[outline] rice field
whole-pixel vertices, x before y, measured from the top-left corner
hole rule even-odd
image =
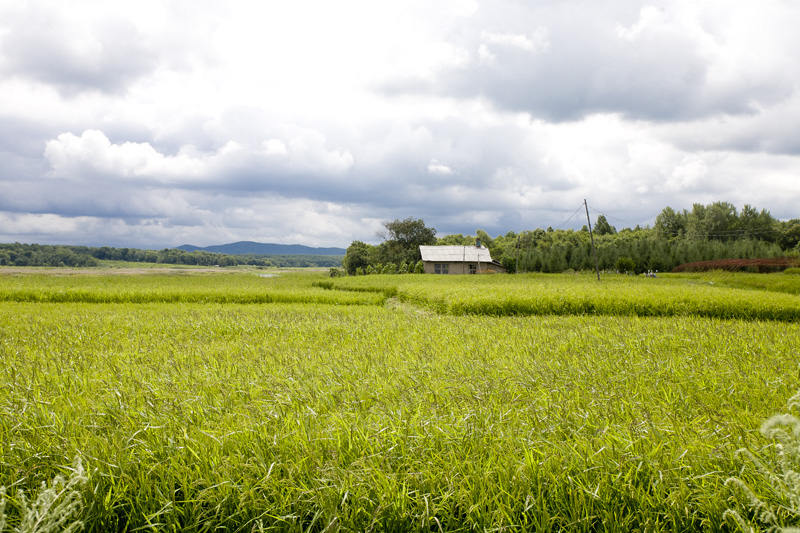
[[[57,475],[82,481],[72,486],[81,499],[73,515],[89,531],[635,531],[723,531],[735,528],[723,515],[729,507],[754,517],[725,480],[737,475],[767,501],[778,502],[773,486],[736,451],[746,447],[769,464],[775,464],[774,444],[758,432],[763,420],[785,410],[786,401],[800,388],[800,326],[791,316],[799,298],[790,292],[725,287],[701,277],[664,279],[624,278],[592,284],[580,276],[374,276],[339,279],[301,273],[264,279],[250,273],[153,275],[0,275],[0,486],[5,486],[7,524],[20,524],[23,493],[32,502]],[[671,295],[683,302],[670,314],[651,313],[636,303]],[[567,306],[531,308],[539,299],[579,298],[595,304],[591,313]],[[712,311],[725,303],[726,308],[764,309],[763,315],[728,317],[729,311]],[[526,309],[501,312],[506,301],[531,302]],[[617,294],[623,303],[598,305]]]
[[[698,316],[727,319],[750,319],[795,321],[800,320],[800,276],[779,274],[735,274],[724,271],[703,274],[663,275],[657,279],[640,276],[604,275],[600,283],[593,274],[554,275],[548,274],[462,276],[364,276],[339,279],[331,283],[332,288],[344,291],[375,290],[436,311],[456,315],[502,316],[565,315],[655,316]]]

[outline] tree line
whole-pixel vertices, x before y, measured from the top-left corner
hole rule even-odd
[[[291,255],[259,256],[250,254],[244,255],[232,255],[201,251],[188,252],[180,249],[168,248],[160,250],[150,250],[133,248],[95,247],[62,245],[14,244],[0,244],[0,265],[13,266],[79,267],[79,268],[100,266],[100,261],[121,261],[125,262],[227,267],[241,265],[249,265],[261,267],[335,267],[341,264],[341,256]]]
[[[692,262],[722,259],[749,259],[800,255],[800,219],[779,222],[768,211],[747,205],[740,211],[732,204],[725,202],[694,204],[691,209],[677,210],[666,206],[657,217],[653,227],[637,227],[617,230],[604,215],[599,215],[592,227],[599,270],[641,273],[648,271],[669,271],[679,265]],[[493,259],[499,260],[508,271],[557,273],[567,271],[593,270],[595,266],[588,225],[579,230],[547,228],[506,233],[493,238],[483,230],[477,230],[475,235],[452,234],[437,238],[435,229],[426,227],[423,220],[409,219],[384,222],[385,231],[378,234],[384,241],[375,246],[355,240],[348,249],[343,262],[344,269],[350,275],[373,272],[399,271],[404,263],[407,271],[419,260],[418,245],[474,245],[478,239],[488,248]]]

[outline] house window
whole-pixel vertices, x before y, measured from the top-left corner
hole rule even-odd
[[[472,264],[470,264],[469,267],[469,274],[476,274],[477,270],[477,269],[476,265]]]
[[[435,264],[435,274],[448,274],[449,266],[448,264],[436,263]]]

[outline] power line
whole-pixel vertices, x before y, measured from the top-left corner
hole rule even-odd
[[[608,219],[611,219],[617,222],[621,223],[626,224],[629,226],[631,225],[631,222],[620,219],[607,214],[600,211],[596,209],[591,206],[588,206],[591,210],[598,214],[602,215]]]
[[[567,219],[559,226],[555,229],[560,229],[576,215],[584,206],[585,205],[580,205],[572,215]]]

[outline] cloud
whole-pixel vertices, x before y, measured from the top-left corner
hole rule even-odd
[[[112,244],[157,249],[189,243],[201,245],[220,244],[242,240],[290,244],[299,243],[311,246],[346,246],[354,237],[370,241],[381,226],[381,219],[372,217],[360,208],[276,197],[244,198],[218,205],[211,204],[195,207],[187,214],[136,218],[63,215],[51,213],[10,213],[0,211],[0,242],[27,242],[100,246]]]
[[[146,178],[142,181],[159,181],[195,178],[208,172],[209,158],[197,155],[188,147],[176,156],[169,157],[157,152],[149,143],[125,142],[121,144],[112,144],[102,131],[95,130],[86,130],[79,137],[70,132],[62,134],[47,143],[44,154],[52,167],[51,177],[82,179],[99,176],[108,179],[127,179]],[[220,157],[235,151],[235,146],[227,145],[218,152]]]
[[[200,185],[218,180],[234,180],[237,175],[243,173],[275,172],[286,174],[303,173],[315,173],[321,175],[336,175],[346,171],[353,166],[353,157],[348,151],[326,150],[324,137],[316,131],[306,130],[288,140],[288,145],[279,139],[268,139],[262,143],[260,149],[251,149],[231,139],[214,152],[201,152],[191,145],[183,146],[174,156],[160,153],[148,143],[125,142],[113,145],[102,131],[88,130],[78,136],[68,131],[47,143],[44,154],[52,168],[51,177],[81,180],[97,177],[109,180],[132,180],[142,184],[177,184],[182,183]]]
[[[431,160],[427,167],[427,171],[431,174],[448,175],[453,173],[452,169],[445,165],[440,163],[435,159],[431,159]]]
[[[783,218],[796,216],[800,106],[798,62],[800,11],[793,3],[775,0],[758,3],[680,0],[592,2],[519,2],[515,0],[378,3],[370,1],[230,4],[216,0],[114,2],[33,0],[0,4],[0,226],[6,239],[136,245],[212,244],[242,239],[346,246],[354,238],[371,242],[382,220],[419,216],[443,234],[472,232],[478,227],[494,233],[583,222],[568,219],[585,198],[596,208],[630,225],[650,223],[666,204],[678,208],[718,200],[753,204]]]
[[[494,33],[486,31],[481,31],[481,38],[482,44],[497,45],[504,47],[517,48],[529,52],[539,52],[546,51],[550,45],[547,28],[538,28],[530,38],[524,34],[502,33]]]
[[[263,150],[265,154],[269,155],[280,156],[284,156],[288,155],[286,144],[282,140],[278,139],[270,139],[263,142]]]
[[[80,10],[71,11],[64,5],[55,6],[33,0],[3,10],[6,21],[0,42],[5,72],[27,77],[53,85],[68,93],[89,89],[110,92],[122,91],[129,82],[153,70],[157,64],[157,56],[140,31],[125,17],[103,13],[99,16],[92,16]]]
[[[739,28],[752,10],[746,8],[730,14],[727,5],[676,1],[663,3],[661,8],[621,2],[615,10],[604,5],[563,3],[530,5],[520,16],[519,27],[535,19],[540,26],[533,34],[468,26],[459,32],[459,45],[473,51],[471,60],[455,68],[442,70],[433,84],[407,86],[408,91],[429,91],[468,98],[485,97],[503,110],[522,111],[549,121],[577,120],[592,113],[620,113],[629,118],[659,121],[686,121],[723,114],[755,114],[761,106],[770,106],[787,99],[798,89],[799,68],[788,49],[764,44],[763,34]],[[797,11],[780,2],[768,2],[757,18],[768,27],[777,27],[785,39],[800,45],[800,39],[788,35],[789,21],[797,19]],[[485,7],[484,19],[498,18],[511,12],[508,2],[498,2]],[[634,18],[625,24],[620,18]]]

